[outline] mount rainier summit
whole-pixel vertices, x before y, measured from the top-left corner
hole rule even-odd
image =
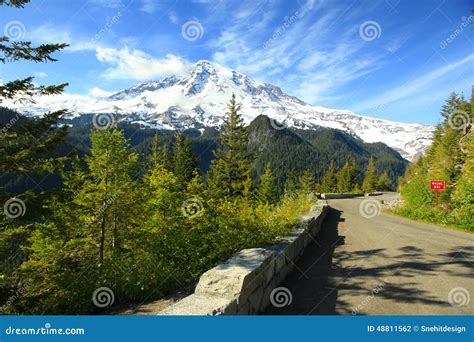
[[[274,120],[276,127],[293,127],[303,129],[310,129],[320,126],[343,130],[367,142],[382,142],[395,149],[406,159],[411,160],[423,152],[429,146],[434,127],[426,125],[401,123],[357,115],[348,110],[336,110],[308,104],[295,97],[286,94],[277,86],[261,83],[236,71],[208,61],[199,61],[192,66],[188,74],[184,77],[171,76],[160,80],[141,83],[106,97],[98,98],[68,94],[36,98],[36,103],[23,106],[13,103],[9,105],[27,115],[35,116],[51,110],[68,109],[67,120],[86,114],[113,114],[116,119],[129,121],[147,127],[170,130],[192,128],[201,129],[207,126],[219,127],[227,110],[227,103],[233,92],[241,106],[241,113],[247,124],[259,115],[263,114]]]

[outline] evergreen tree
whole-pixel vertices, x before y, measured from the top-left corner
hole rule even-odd
[[[298,182],[297,176],[295,171],[294,170],[290,170],[287,175],[284,188],[284,196],[287,197],[291,197],[293,196],[299,191]]]
[[[377,190],[382,191],[392,191],[392,186],[391,181],[389,177],[387,172],[383,172],[378,179],[376,187]]]
[[[103,262],[107,254],[106,246],[112,246],[112,251],[120,248],[121,232],[126,233],[132,224],[136,207],[136,188],[132,181],[136,171],[138,158],[136,154],[130,152],[128,143],[122,131],[115,129],[109,130],[93,130],[91,136],[91,155],[86,160],[90,173],[90,177],[84,184],[75,201],[88,209],[91,216],[87,219],[93,232],[99,230],[98,253],[100,262]]]
[[[330,162],[329,168],[325,174],[324,175],[321,184],[321,191],[322,193],[326,193],[337,192],[337,172],[336,167],[333,161]]]
[[[466,152],[466,159],[462,170],[462,174],[457,182],[457,186],[452,196],[455,208],[452,213],[455,222],[473,231],[474,229],[474,219],[473,221],[474,213],[474,136],[472,132],[470,134],[463,144]]]
[[[474,116],[471,105],[461,96],[452,93],[442,108],[441,115],[446,119],[437,126],[433,135],[432,142],[425,155],[409,167],[400,182],[400,191],[404,200],[404,206],[398,211],[405,215],[418,219],[428,220],[436,222],[449,223],[466,228],[474,229],[472,222],[473,205],[472,198],[472,162],[473,151],[471,126],[468,124],[463,126],[456,124],[464,122],[468,119],[472,121]],[[439,192],[439,207],[434,209],[435,193],[429,187],[429,182],[433,179],[445,180],[446,190]],[[463,121],[458,122],[450,116],[454,113],[461,113]]]
[[[458,108],[461,102],[461,100],[458,95],[454,92],[452,92],[446,102],[442,107],[441,111],[441,115],[446,119],[448,119]]]
[[[189,182],[194,178],[195,173],[197,170],[197,162],[191,148],[191,144],[190,140],[185,137],[180,131],[176,138],[176,139],[173,151],[173,171],[178,182],[184,189]]]
[[[46,114],[36,120],[23,121],[21,126],[13,124],[11,128],[1,131],[0,154],[0,172],[6,172],[7,170],[11,173],[29,173],[33,172],[44,173],[46,168],[45,158],[49,157],[53,146],[62,141],[66,133],[66,128],[58,128],[58,122],[66,111],[62,110]],[[32,47],[31,42],[19,41],[11,41],[7,36],[0,36],[0,64],[22,61],[29,61],[38,63],[57,61],[51,55],[69,46],[66,44],[42,44],[37,47]],[[0,104],[5,100],[16,100],[24,103],[31,102],[33,96],[53,95],[62,93],[67,84],[43,86],[35,84],[32,76],[27,78],[10,81],[0,84]],[[21,7],[30,1],[24,0],[0,1],[0,6],[5,5],[15,7]]]
[[[170,170],[171,166],[170,159],[167,147],[161,145],[161,140],[159,135],[156,133],[151,142],[151,152],[149,155],[149,167],[152,168],[157,165],[163,165],[166,169]]]
[[[362,190],[366,193],[368,193],[372,192],[376,190],[377,180],[378,180],[377,176],[377,172],[375,160],[372,158],[370,158],[368,164],[366,168],[363,182],[362,186]]]
[[[304,194],[309,194],[314,192],[315,190],[315,179],[313,173],[309,169],[304,171],[303,175],[301,176],[299,180],[301,192]]]
[[[356,186],[358,174],[356,166],[354,161],[346,161],[346,162],[339,172],[337,174],[337,189],[339,193],[348,193],[353,191]]]
[[[228,105],[228,112],[223,124],[220,135],[220,146],[213,152],[216,158],[212,161],[209,174],[209,191],[216,197],[237,197],[241,196],[248,197],[250,194],[251,180],[251,161],[247,151],[248,139],[248,133],[244,125],[243,119],[239,113],[240,107],[236,102],[234,93]]]
[[[273,176],[270,163],[267,163],[264,172],[260,178],[260,182],[259,187],[257,191],[257,197],[260,202],[266,204],[272,204],[276,202],[277,192],[276,184],[274,174]]]
[[[37,303],[35,309],[53,312],[64,312],[71,309],[77,312],[89,311],[91,308],[90,295],[98,285],[108,279],[108,283],[114,283],[118,280],[114,275],[121,271],[113,267],[131,253],[130,244],[133,229],[143,220],[140,188],[132,181],[136,171],[137,155],[130,151],[122,131],[114,130],[93,130],[91,137],[92,147],[90,156],[86,157],[87,169],[85,171],[79,160],[73,162],[73,170],[63,173],[64,187],[47,204],[52,210],[52,214],[48,221],[40,225],[31,236],[31,257],[22,267],[22,274],[36,280],[24,295],[24,301]],[[87,272],[87,277],[82,276]]]
[[[59,128],[58,122],[66,111],[62,110],[45,114],[34,119],[27,119],[18,114],[5,123],[3,110],[0,116],[0,170],[3,179],[8,175],[18,178],[23,177],[31,179],[32,175],[43,176],[54,171],[60,170],[63,165],[63,159],[53,158],[53,148],[63,142],[67,131],[65,127]],[[33,194],[32,192],[9,194],[0,185],[0,202],[4,209],[7,202],[15,197],[16,205],[21,200],[23,216],[12,219],[4,215],[0,215],[0,296],[0,301],[5,303],[11,294],[12,296],[24,280],[17,274],[23,262],[29,258],[28,240],[36,227],[36,223],[51,213],[44,206],[44,201],[50,197],[50,193]],[[11,41],[9,37],[0,36],[0,65],[15,62],[32,62],[37,63],[54,62],[53,54],[65,48],[68,44],[42,44],[36,47],[29,42],[21,41]],[[53,95],[61,93],[67,84],[45,86],[36,84],[33,77],[27,77],[22,79],[0,81],[0,105],[6,100],[13,100],[22,103],[32,102],[34,96]],[[0,0],[0,6],[21,8],[30,1],[27,0]],[[9,13],[4,13],[6,19]],[[38,186],[36,190],[42,190]]]

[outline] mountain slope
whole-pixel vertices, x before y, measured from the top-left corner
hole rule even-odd
[[[86,114],[96,114],[113,115],[118,119],[140,124],[143,126],[170,130],[192,128],[217,127],[221,124],[226,111],[226,105],[232,93],[236,94],[237,100],[241,103],[244,120],[248,124],[259,115],[265,115],[275,120],[274,127],[281,128],[286,126],[301,129],[313,129],[321,126],[342,130],[367,142],[383,142],[400,152],[409,161],[416,155],[423,152],[430,143],[433,127],[424,125],[400,123],[357,115],[347,110],[339,110],[310,105],[294,97],[283,93],[281,89],[273,85],[260,83],[236,71],[208,61],[200,61],[194,64],[186,77],[180,78],[173,76],[157,81],[145,82],[118,92],[106,98],[96,99],[78,95],[64,94],[59,96],[39,98],[36,104],[24,108],[12,103],[8,105],[30,115],[40,115],[46,111],[64,108],[69,109],[69,118],[73,118]]]
[[[295,170],[299,176],[309,168],[319,180],[327,170],[331,161],[334,161],[339,170],[347,160],[354,160],[358,168],[361,172],[360,176],[362,181],[363,173],[370,157],[375,157],[377,164],[377,168],[379,175],[385,171],[389,174],[393,185],[397,184],[399,176],[403,174],[408,163],[399,153],[382,143],[366,143],[359,139],[352,136],[345,132],[323,127],[309,130],[286,128],[279,130],[274,128],[269,118],[265,116],[259,116],[248,126],[249,134],[249,150],[255,159],[254,167],[258,176],[262,173],[266,164],[270,163],[281,188],[289,170]]]

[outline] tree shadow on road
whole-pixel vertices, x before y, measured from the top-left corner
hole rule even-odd
[[[336,315],[364,314],[364,307],[358,309],[353,300],[360,303],[374,297],[373,288],[380,287],[376,294],[378,298],[399,303],[415,303],[428,307],[435,313],[450,308],[447,298],[436,297],[426,289],[419,276],[433,276],[434,281],[443,282],[435,277],[441,272],[452,277],[459,277],[461,283],[473,274],[473,246],[458,246],[436,253],[429,253],[416,246],[405,246],[389,252],[385,248],[359,250],[348,253],[334,253],[337,248],[344,245],[345,241],[343,234],[347,234],[342,216],[343,212],[333,208],[329,208],[321,234],[307,248],[301,258],[297,261],[294,269],[280,286],[286,287],[291,291],[293,299],[291,304],[280,309],[270,305],[263,314],[268,315]],[[352,297],[352,304],[344,300]],[[344,267],[350,260],[351,267]],[[391,311],[386,314],[397,314]]]
[[[333,208],[329,208],[324,224],[324,227],[317,238],[308,245],[303,255],[297,262],[293,271],[280,286],[286,287],[291,291],[293,298],[291,305],[281,308],[277,308],[270,305],[263,314],[268,315],[286,315],[319,314],[327,315],[336,314],[335,310],[335,306],[337,298],[337,290],[336,285],[332,283],[330,276],[335,270],[333,263],[333,258],[334,250],[345,243],[344,236],[339,235],[338,228],[339,224],[345,221],[341,216],[342,212]]]

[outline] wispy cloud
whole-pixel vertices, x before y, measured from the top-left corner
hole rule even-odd
[[[165,58],[159,59],[155,58],[148,54],[140,50],[130,50],[127,48],[118,49],[98,47],[96,51],[97,60],[109,66],[103,74],[103,76],[109,79],[147,80],[172,75],[185,75],[189,67],[189,62],[182,58],[174,55],[168,54]]]
[[[95,98],[100,98],[109,96],[113,94],[115,92],[110,92],[97,87],[95,87],[91,89],[90,90],[88,94],[88,95]]]
[[[49,75],[45,72],[35,72],[34,75],[34,77],[43,78],[47,77]]]
[[[149,14],[153,14],[158,8],[158,2],[155,0],[142,0],[141,11]]]
[[[245,22],[228,20],[228,25],[218,38],[210,42],[210,46],[216,50],[213,55],[213,59],[222,64],[230,66],[265,81],[276,83],[296,95],[309,102],[317,102],[324,98],[334,96],[334,91],[347,83],[377,70],[380,66],[386,50],[376,54],[365,51],[366,43],[358,35],[358,23],[362,21],[355,18],[363,13],[350,8],[350,4],[335,5],[334,3],[307,1],[282,16],[268,8],[256,12],[246,6],[242,11],[254,13],[251,28]],[[238,7],[233,17],[239,16],[241,11]],[[340,29],[343,24],[346,29]],[[248,13],[244,17],[250,17]]]
[[[381,105],[387,104],[402,100],[409,98],[415,97],[420,94],[426,94],[432,87],[432,85],[455,70],[468,66],[472,71],[474,60],[474,54],[472,54],[453,63],[446,64],[436,69],[417,77],[411,79],[388,91],[364,101],[355,104],[354,107],[357,111],[363,112]]]
[[[27,33],[26,39],[30,40],[34,42],[42,43],[46,42],[55,43],[66,43],[70,45],[65,51],[71,52],[82,51],[88,50],[93,51],[98,47],[98,43],[92,39],[73,37],[69,31],[63,27],[59,27],[48,23],[49,24],[44,24]]]

